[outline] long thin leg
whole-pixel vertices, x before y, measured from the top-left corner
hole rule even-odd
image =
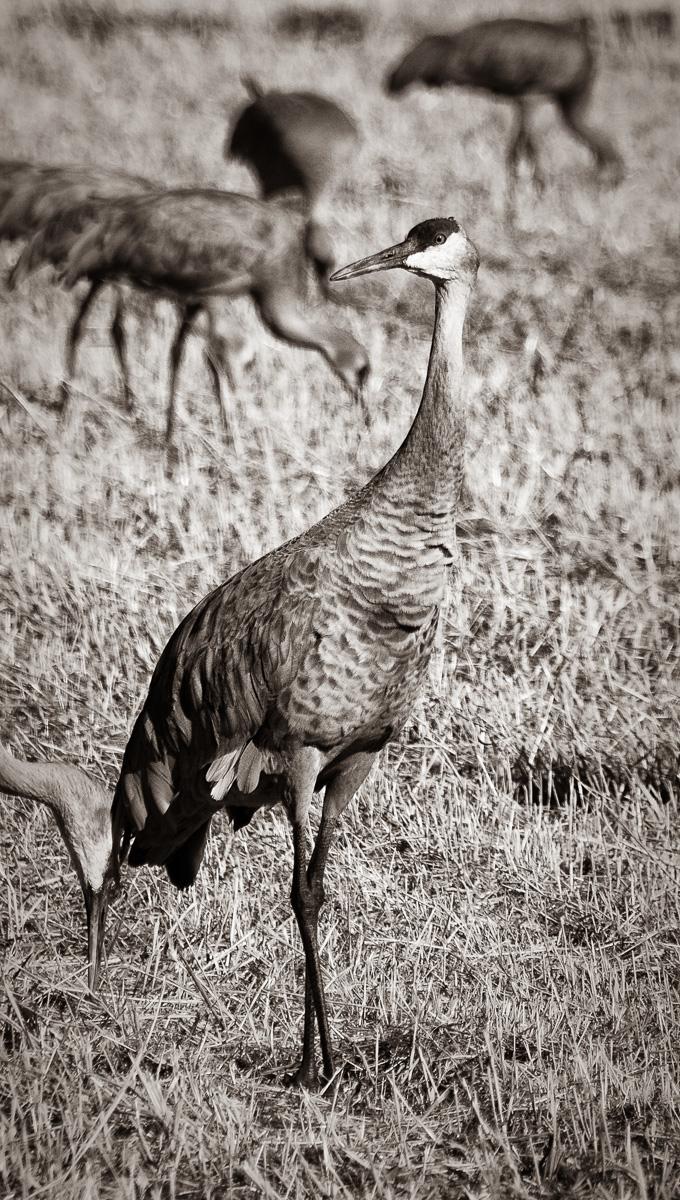
[[[297,821],[293,827],[294,859],[293,883],[291,902],[297,919],[305,954],[306,970],[305,1023],[303,1041],[303,1058],[295,1076],[296,1081],[307,1087],[315,1087],[317,1080],[314,1046],[314,1017],[318,1025],[324,1072],[328,1080],[334,1073],[334,1063],[318,946],[318,914],[324,899],[323,877],[328,854],[337,818],[323,814],[313,853],[308,868],[305,827]]]
[[[600,131],[594,129],[586,122],[585,113],[589,97],[587,91],[571,94],[560,95],[555,98],[559,110],[565,123],[579,139],[589,148],[595,159],[598,170],[609,168],[613,178],[617,181],[623,177],[623,161],[612,141]]]
[[[93,279],[88,290],[83,297],[77,309],[73,320],[68,330],[65,349],[65,375],[60,386],[60,399],[62,414],[65,416],[71,393],[71,384],[75,371],[77,348],[82,332],[84,321],[95,299],[103,286],[103,282]]]
[[[166,444],[170,445],[174,437],[177,376],[186,339],[200,310],[200,305],[188,305],[183,308],[175,337],[170,350],[170,380],[169,401],[166,425]]]
[[[542,191],[544,186],[543,178],[538,165],[538,158],[534,142],[530,132],[528,120],[529,106],[527,101],[523,98],[519,98],[516,102],[516,120],[507,154],[508,170],[508,191],[507,206],[510,213],[514,212],[515,192],[520,161],[523,156],[531,163],[533,174],[533,180],[537,190]]]
[[[207,308],[208,334],[206,354],[206,361],[213,383],[213,387],[218,404],[227,442],[233,441],[228,409],[224,392],[222,377],[223,373],[226,377],[232,394],[235,390],[235,384],[230,365],[227,341],[219,332],[215,315],[211,308]]]
[[[310,1088],[316,1087],[317,1075],[314,1045],[316,1021],[318,1028],[325,1077],[330,1080],[334,1073],[334,1062],[318,947],[318,915],[325,898],[323,880],[330,847],[338,820],[350,800],[369,772],[376,753],[358,753],[345,761],[326,787],[322,816],[310,862],[306,865],[307,851],[304,822],[296,812],[293,821],[294,867],[291,901],[298,922],[306,959],[305,1017],[302,1061],[292,1080]]]
[[[134,397],[131,389],[126,340],[123,318],[123,309],[124,303],[121,291],[116,287],[116,297],[111,327],[111,336],[123,383],[124,398],[128,412],[132,412],[134,405]]]

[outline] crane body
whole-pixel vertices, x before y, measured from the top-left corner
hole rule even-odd
[[[609,168],[615,178],[620,177],[622,167],[620,155],[609,138],[586,122],[585,113],[589,102],[596,66],[590,38],[590,21],[586,18],[557,22],[508,18],[501,18],[475,24],[450,34],[430,35],[417,44],[388,75],[385,87],[390,94],[398,94],[417,81],[431,87],[454,85],[480,89],[515,101],[517,117],[508,152],[508,160],[511,176],[516,174],[522,155],[531,160],[537,183],[541,183],[535,146],[528,126],[528,102],[532,97],[543,96],[553,100],[564,123],[591,151],[599,169]]]
[[[47,262],[58,263],[63,252],[64,242],[78,236],[92,217],[98,201],[131,194],[142,194],[152,191],[155,185],[141,177],[123,172],[83,166],[47,166],[11,160],[0,160],[0,240],[29,239],[45,227],[50,231],[43,243]],[[67,407],[76,366],[77,351],[86,318],[104,284],[92,280],[77,305],[67,333],[64,376],[60,388],[62,410]],[[123,298],[118,286],[110,329],[112,342],[121,376],[128,410],[132,409],[133,397],[129,382],[126,341],[123,319]]]
[[[324,291],[335,263],[331,236],[328,229],[332,192],[338,176],[346,167],[358,143],[358,131],[354,120],[330,98],[314,92],[263,91],[256,83],[249,79],[244,81],[251,95],[251,101],[239,112],[225,141],[225,156],[232,156],[245,163],[255,174],[265,199],[295,189],[302,194],[306,208],[305,248]]]
[[[199,316],[204,313],[208,324],[206,360],[225,429],[229,435],[228,408],[222,385],[222,372],[230,379],[228,340],[223,334],[217,300],[249,293],[266,325],[279,337],[320,351],[349,389],[360,395],[369,370],[367,353],[351,335],[332,326],[325,315],[305,313],[300,306],[302,274],[302,223],[298,213],[283,205],[213,189],[179,189],[100,202],[87,210],[82,221],[72,212],[68,220],[77,227],[74,233],[62,220],[44,227],[25,248],[10,278],[12,287],[47,261],[58,267],[66,288],[85,278],[98,287],[107,282],[123,283],[174,302],[181,314],[170,354],[170,395],[165,436],[169,443],[174,435],[176,384],[185,340]]]

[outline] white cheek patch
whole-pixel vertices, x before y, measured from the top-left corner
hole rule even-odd
[[[405,266],[414,270],[421,271],[430,276],[440,276],[445,277],[448,273],[446,266],[447,254],[445,258],[446,244],[435,247],[429,247],[425,250],[413,253],[406,258],[404,262]]]
[[[416,252],[405,258],[404,266],[432,277],[450,279],[461,266],[461,260],[466,251],[466,239],[458,232],[452,232],[444,243],[430,246],[423,250]]]

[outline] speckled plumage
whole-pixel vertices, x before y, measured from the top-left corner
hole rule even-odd
[[[229,373],[228,340],[220,329],[222,317],[215,303],[218,298],[250,293],[266,325],[277,335],[293,343],[319,350],[351,391],[359,391],[369,371],[366,351],[350,334],[331,325],[326,315],[304,313],[299,304],[304,269],[302,216],[289,206],[213,189],[179,189],[90,203],[45,226],[27,246],[12,272],[13,285],[46,261],[58,267],[67,288],[86,278],[98,284],[122,281],[142,290],[172,299],[180,308],[181,320],[171,351],[171,381],[166,438],[172,440],[176,376],[184,341],[199,312],[208,314],[207,360],[225,426],[229,423],[221,388],[220,367]]]
[[[374,257],[384,266],[406,265],[433,278],[437,287],[437,316],[424,396],[409,435],[391,460],[365,487],[309,530],[242,570],[199,603],[180,624],[163,651],[125,751],[115,804],[123,855],[131,839],[130,862],[165,864],[171,879],[182,887],[196,876],[212,814],[225,805],[237,827],[246,823],[257,807],[283,801],[293,822],[297,887],[292,900],[310,904],[308,916],[298,913],[313,990],[322,991],[311,965],[304,920],[318,913],[320,890],[304,900],[302,832],[312,791],[326,786],[322,824],[312,862],[325,860],[331,827],[368,772],[376,753],[408,720],[425,677],[445,588],[445,569],[453,557],[456,511],[463,472],[462,329],[468,295],[477,270],[477,253],[455,222],[446,218],[416,227],[401,245]],[[302,1080],[308,1083],[313,1072],[313,1016],[308,998]],[[323,1000],[315,999],[326,1069],[332,1061]],[[378,268],[355,264],[355,273]]]

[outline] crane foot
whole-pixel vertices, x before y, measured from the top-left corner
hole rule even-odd
[[[283,1078],[284,1086],[294,1088],[303,1088],[307,1090],[315,1092],[319,1090],[320,1080],[317,1068],[315,1064],[308,1066],[302,1063],[294,1072],[286,1073]]]

